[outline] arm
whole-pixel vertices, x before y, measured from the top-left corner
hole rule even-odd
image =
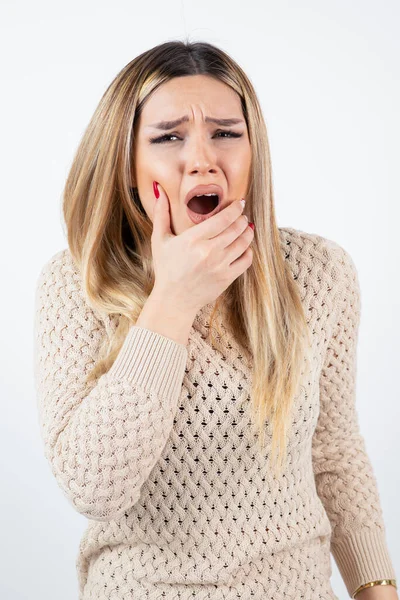
[[[131,326],[123,345],[110,370],[93,382],[85,383],[85,377],[96,361],[101,343],[106,335],[105,324],[85,302],[80,278],[67,251],[60,251],[44,266],[38,278],[35,301],[35,379],[40,427],[45,453],[58,484],[69,501],[78,512],[93,520],[104,521],[116,519],[139,500],[141,488],[161,454],[171,430],[184,375],[187,358],[187,347],[157,332],[143,327]],[[159,307],[160,319],[163,310]]]
[[[330,241],[333,263],[333,286],[339,286],[339,302],[331,326],[327,328],[328,344],[320,378],[320,412],[313,438],[312,451],[316,488],[332,526],[331,550],[350,596],[361,584],[380,579],[396,579],[386,543],[385,529],[376,480],[365,446],[365,441],[359,429],[356,407],[356,356],[361,304],[359,283],[356,268],[349,254],[337,244]]]

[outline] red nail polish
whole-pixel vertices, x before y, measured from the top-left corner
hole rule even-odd
[[[156,181],[153,181],[153,188],[154,194],[156,199],[158,199],[160,194],[159,193],[158,186],[157,188],[158,184]]]
[[[247,223],[249,224],[249,225],[253,230],[253,232],[255,228],[255,224],[252,222]]]

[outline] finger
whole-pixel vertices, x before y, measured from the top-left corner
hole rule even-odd
[[[198,239],[211,239],[218,235],[230,226],[242,213],[244,209],[241,200],[238,200],[233,202],[222,210],[208,219],[198,224],[190,229],[191,234]]]
[[[157,185],[159,193],[159,198],[155,200],[154,210],[153,211],[153,234],[157,239],[161,239],[167,235],[172,235],[171,226],[170,205],[168,196],[160,184]]]

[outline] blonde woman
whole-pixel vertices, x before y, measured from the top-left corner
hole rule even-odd
[[[41,270],[36,287],[35,370],[40,424],[45,453],[57,482],[73,508],[89,519],[77,557],[80,600],[124,599],[335,599],[330,583],[332,552],[350,595],[359,598],[397,598],[395,576],[388,550],[376,481],[359,428],[355,404],[356,352],[361,303],[356,267],[347,251],[331,239],[276,224],[267,130],[254,89],[244,71],[227,53],[209,43],[170,41],[146,51],[123,68],[106,90],[80,143],[65,185],[63,208],[69,246],[51,257]]]

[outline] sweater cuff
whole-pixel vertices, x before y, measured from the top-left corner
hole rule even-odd
[[[384,531],[380,529],[372,529],[368,528],[361,531],[348,534],[341,543],[331,543],[331,551],[348,592],[351,598],[358,587],[364,583],[382,579],[396,579],[393,565],[389,554]]]
[[[108,372],[109,377],[120,379],[125,379],[142,387],[142,389],[149,390],[162,397],[176,397],[180,392],[188,355],[188,351],[185,345],[179,343],[158,333],[139,326],[132,325],[129,330],[118,355]]]

